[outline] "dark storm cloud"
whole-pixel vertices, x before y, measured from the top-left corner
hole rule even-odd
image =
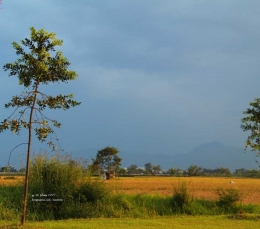
[[[64,113],[58,113],[57,117],[63,122],[60,138],[66,147],[72,150],[76,148],[101,148],[107,145],[113,145],[127,151],[142,151],[171,153],[188,151],[202,143],[217,140],[226,144],[243,146],[246,136],[239,128],[243,110],[247,108],[250,101],[259,96],[259,69],[260,49],[259,42],[260,34],[259,29],[260,19],[258,11],[260,3],[251,1],[244,2],[238,1],[158,1],[154,0],[140,1],[131,0],[127,1],[59,1],[3,1],[0,27],[2,32],[0,46],[2,53],[0,60],[1,65],[17,59],[10,43],[29,36],[29,27],[33,26],[55,32],[58,38],[65,40],[61,49],[66,57],[71,61],[71,69],[78,71],[79,79],[65,86],[47,86],[46,91],[53,94],[57,92],[72,93],[82,102],[82,106]],[[11,96],[21,91],[15,80],[6,77],[7,73],[0,71],[1,82],[0,88],[2,93],[0,104],[7,102]],[[9,113],[5,110],[1,115],[2,120]],[[55,116],[56,112],[49,112]]]

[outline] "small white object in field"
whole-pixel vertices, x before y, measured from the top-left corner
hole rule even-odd
[[[229,183],[233,185],[234,183],[234,181],[229,181],[231,182]]]

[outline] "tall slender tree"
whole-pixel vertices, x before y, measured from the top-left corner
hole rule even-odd
[[[5,104],[5,108],[13,107],[15,108],[11,115],[0,124],[0,133],[8,129],[19,135],[21,128],[28,129],[28,139],[27,146],[26,175],[25,179],[23,205],[21,224],[25,225],[28,193],[28,180],[30,160],[30,154],[32,142],[32,131],[34,130],[38,139],[42,142],[48,139],[47,143],[54,151],[55,147],[52,139],[51,134],[55,133],[51,126],[59,127],[62,125],[57,120],[50,119],[42,113],[45,108],[66,110],[80,104],[80,102],[75,101],[72,94],[66,95],[59,94],[55,96],[47,95],[40,90],[40,86],[50,84],[48,83],[63,82],[67,83],[70,80],[74,80],[78,77],[75,71],[68,70],[70,63],[62,54],[60,51],[55,51],[55,46],[61,46],[64,41],[56,39],[54,32],[50,33],[42,29],[38,30],[32,27],[30,27],[31,32],[30,39],[26,38],[21,41],[21,45],[15,42],[12,43],[16,53],[19,57],[15,62],[4,65],[3,68],[5,71],[9,71],[9,76],[17,76],[19,80],[19,84],[24,86],[25,90],[18,96],[13,96],[10,102]]]

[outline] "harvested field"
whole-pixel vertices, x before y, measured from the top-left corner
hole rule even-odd
[[[24,181],[24,176],[0,176],[0,185],[15,185]]]
[[[227,178],[201,177],[137,177],[132,177],[130,178],[123,178],[115,179],[110,181],[106,181],[109,186],[113,188],[117,192],[122,192],[126,194],[140,194],[163,195],[172,195],[173,191],[173,187],[177,185],[182,182],[186,182],[187,185],[192,195],[196,198],[210,200],[214,200],[218,197],[215,192],[217,188],[224,188],[222,189],[233,188],[238,189],[242,195],[242,203],[249,204],[260,204],[260,179],[246,178]],[[231,179],[235,184],[230,184]]]

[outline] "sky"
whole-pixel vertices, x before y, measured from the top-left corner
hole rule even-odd
[[[260,96],[259,88],[260,32],[259,1],[220,0],[216,1],[198,0],[109,0],[80,0],[76,1],[46,0],[15,0],[11,1],[3,0],[0,6],[0,27],[1,31],[0,42],[0,65],[13,62],[18,58],[11,44],[30,37],[30,26],[56,33],[56,37],[63,40],[63,45],[58,48],[71,63],[69,69],[78,72],[78,79],[67,84],[49,85],[41,88],[47,94],[53,95],[73,93],[75,100],[80,101],[81,105],[66,111],[46,111],[49,117],[59,120],[62,124],[61,128],[56,130],[62,148],[69,152],[87,149],[100,149],[110,146],[116,147],[122,152],[132,153],[167,154],[186,153],[198,146],[207,142],[218,141],[229,146],[244,147],[248,133],[244,133],[240,127],[244,111],[249,107],[249,103]],[[4,105],[15,95],[19,95],[24,88],[18,84],[17,76],[8,77],[8,73],[0,68],[0,82],[0,122],[12,113],[12,109],[5,109]],[[4,164],[9,155],[10,150],[18,144],[27,141],[27,132],[22,132],[20,136],[5,132],[0,134],[1,155],[0,165]],[[37,152],[47,146],[33,137],[33,151]],[[23,145],[12,152],[12,157],[16,158],[27,149]]]

